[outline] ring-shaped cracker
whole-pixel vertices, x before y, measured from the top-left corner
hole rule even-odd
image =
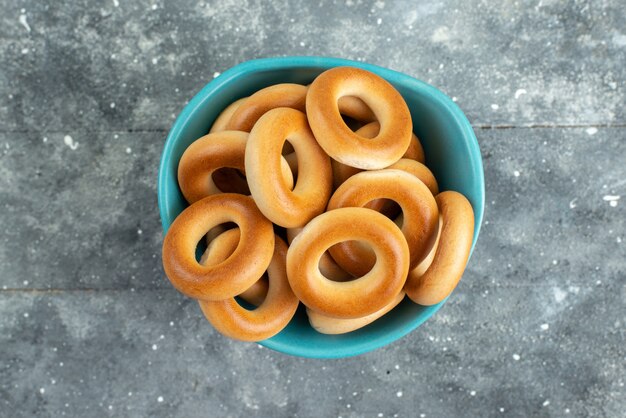
[[[358,318],[374,313],[388,304],[399,294],[406,279],[409,263],[409,250],[405,239],[399,228],[390,220],[383,215],[370,209],[353,207],[332,210],[320,215],[309,222],[291,244],[287,256],[287,271],[290,284],[295,294],[307,307],[325,315],[338,318]],[[318,267],[320,258],[332,245],[349,240],[361,240],[367,242],[376,254],[376,263],[366,275],[351,281],[343,282],[332,281],[322,275]]]
[[[334,159],[344,164],[363,169],[382,169],[394,163],[403,156],[410,144],[412,133],[412,124],[410,112],[402,96],[392,85],[382,78],[368,71],[351,67],[337,67],[321,73],[309,87],[306,100],[306,110],[311,128],[323,149]],[[381,126],[379,133],[373,138],[366,138],[355,133],[344,123],[339,110],[338,99],[345,96],[354,96],[364,101],[374,113]]]
[[[271,261],[274,248],[274,233],[272,223],[264,217],[250,197],[229,193],[210,196],[198,201],[181,212],[171,225],[164,239],[162,251],[163,264],[166,275],[177,290],[190,297],[203,300],[220,300],[236,296],[252,286],[262,275]],[[195,258],[197,243],[214,227],[227,222],[235,222],[241,231],[241,239],[235,251],[225,261],[213,266],[203,266]]]
[[[332,171],[329,158],[318,144],[309,128],[306,117],[302,112],[288,108],[277,108],[269,111],[260,118],[249,135],[245,153],[245,167],[250,191],[256,203],[263,214],[277,225],[288,228],[304,226],[309,220],[324,211],[332,190]],[[281,152],[286,139],[293,146],[298,160],[298,177],[293,191],[289,188],[280,172]]]

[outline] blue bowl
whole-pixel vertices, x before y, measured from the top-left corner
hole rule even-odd
[[[401,73],[369,64],[334,58],[316,57],[285,57],[253,60],[238,65],[226,71],[208,84],[185,106],[169,132],[161,158],[158,182],[158,202],[164,233],[187,204],[177,184],[177,167],[184,150],[194,141],[207,133],[213,121],[229,103],[267,86],[279,83],[291,83],[308,84],[323,71],[336,66],[350,66],[362,68],[377,74],[393,84],[405,99],[411,112],[415,132],[424,148],[428,165],[436,177],[441,190],[455,190],[465,195],[474,207],[475,227],[472,250],[476,244],[484,210],[484,178],[480,149],[471,125],[458,106],[439,90],[423,82]],[[401,338],[419,326],[437,311],[445,302],[430,307],[418,306],[406,298],[399,306],[377,321],[359,330],[344,335],[326,335],[318,333],[309,325],[305,311],[301,307],[289,325],[278,335],[261,342],[263,346],[292,355],[314,358],[340,358],[361,354],[381,347]]]

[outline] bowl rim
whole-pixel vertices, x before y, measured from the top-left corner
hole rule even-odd
[[[410,90],[417,90],[443,105],[462,133],[465,141],[470,141],[470,154],[480,187],[478,199],[479,207],[475,208],[475,229],[470,254],[470,259],[475,248],[484,216],[485,202],[485,188],[483,163],[479,145],[474,131],[468,119],[455,102],[434,86],[400,72],[368,63],[339,58],[316,56],[287,56],[255,59],[240,63],[228,69],[206,84],[184,107],[177,117],[168,133],[161,155],[158,174],[157,194],[159,211],[164,236],[169,227],[168,220],[172,218],[167,202],[171,199],[167,187],[167,166],[177,139],[198,108],[204,106],[214,93],[238,78],[247,74],[263,71],[315,68],[326,69],[341,66],[353,66],[373,72],[393,84],[401,84]],[[447,298],[438,304],[427,308],[428,312],[421,316],[420,320],[412,321],[385,334],[380,338],[364,341],[357,345],[335,347],[332,351],[316,349],[316,347],[298,346],[271,339],[258,342],[263,346],[286,354],[311,358],[341,358],[354,356],[374,350],[397,341],[421,325],[445,304]]]

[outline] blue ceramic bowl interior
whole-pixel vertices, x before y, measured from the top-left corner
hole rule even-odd
[[[187,204],[177,185],[177,169],[179,160],[185,150],[193,141],[206,134],[215,118],[231,102],[270,85],[285,82],[307,84],[323,71],[336,66],[355,66],[374,72],[388,81],[401,93],[410,108],[415,132],[424,147],[428,166],[436,176],[441,190],[455,190],[465,195],[472,204],[475,215],[475,228],[472,252],[477,240],[484,210],[484,182],[482,161],[478,143],[469,122],[456,104],[436,88],[404,74],[369,64],[334,58],[314,57],[285,57],[248,61],[226,71],[203,88],[183,109],[170,131],[162,154],[158,183],[158,202],[164,233]],[[315,358],[339,358],[365,353],[395,341],[415,329],[437,311],[445,302],[429,307],[418,306],[406,298],[399,306],[377,321],[359,330],[346,334],[333,336],[321,334],[313,330],[302,307],[287,327],[279,334],[260,343],[269,348],[292,355]]]

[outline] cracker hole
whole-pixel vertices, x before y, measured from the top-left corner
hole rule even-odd
[[[250,192],[245,175],[240,171],[236,169],[228,167],[224,167],[217,170],[212,173],[212,178],[216,186],[224,193],[234,193],[246,195],[250,195]]]

